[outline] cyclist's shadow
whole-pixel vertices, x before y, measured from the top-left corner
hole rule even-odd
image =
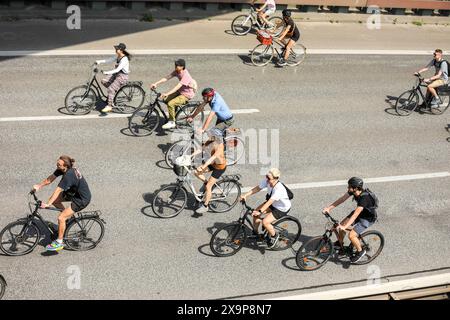
[[[389,106],[389,107],[384,110],[387,114],[395,116],[401,116],[396,112],[395,108],[395,104],[398,98],[398,97],[387,95],[385,101]]]

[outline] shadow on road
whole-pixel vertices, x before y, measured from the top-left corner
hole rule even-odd
[[[238,55],[238,56],[242,61],[244,65],[250,66],[254,66],[251,60],[250,55]]]

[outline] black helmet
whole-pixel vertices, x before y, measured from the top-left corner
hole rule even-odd
[[[179,59],[175,61],[175,66],[180,66],[184,68],[186,67],[186,63],[184,59]]]
[[[282,16],[285,17],[291,17],[291,11],[287,9],[284,9],[282,12]]]
[[[205,97],[210,97],[214,96],[215,92],[213,88],[205,88],[202,92],[202,96]]]
[[[363,180],[361,178],[357,177],[353,177],[348,180],[348,185],[349,187],[362,189],[363,185]]]

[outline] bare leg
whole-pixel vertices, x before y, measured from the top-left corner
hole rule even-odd
[[[58,240],[62,241],[66,227],[66,222],[74,213],[74,212],[70,206],[69,207],[62,211],[58,218],[58,226],[59,224],[58,231]]]

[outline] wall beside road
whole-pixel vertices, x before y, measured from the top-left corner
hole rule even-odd
[[[149,12],[161,10],[173,11],[190,10],[198,9],[205,12],[205,16],[222,12],[237,11],[249,8],[250,0],[161,0],[157,1],[141,0],[106,0],[76,1],[54,0],[12,0],[8,1],[3,1],[0,5],[0,11],[16,10],[20,18],[20,9],[35,10],[62,10],[73,4],[89,10],[109,10],[119,8],[124,8],[139,12]],[[287,8],[303,12],[369,13],[373,13],[373,6],[377,7],[385,14],[405,15],[440,16],[449,16],[450,12],[450,1],[446,0],[277,0],[277,8],[280,10]],[[257,3],[262,3],[262,0],[258,0]]]

